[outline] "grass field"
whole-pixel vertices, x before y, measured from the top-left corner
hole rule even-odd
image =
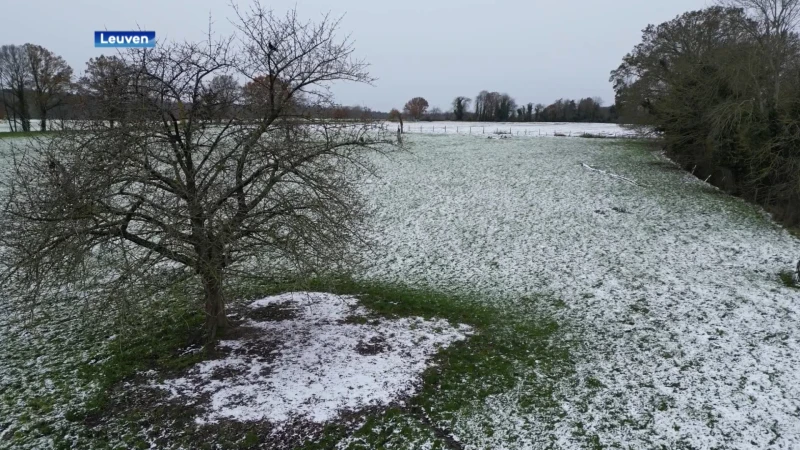
[[[769,220],[758,208],[726,195],[679,170],[646,144],[631,141],[548,138],[491,139],[452,135],[409,135],[410,152],[375,158],[380,176],[362,187],[375,208],[373,249],[350,278],[300,283],[265,283],[233,287],[237,304],[282,292],[302,290],[357,295],[362,306],[381,320],[404,318],[440,319],[469,326],[475,332],[439,352],[419,378],[413,395],[383,406],[351,411],[326,424],[227,422],[197,426],[197,406],[182,407],[148,390],[148,380],[174,379],[214,355],[185,350],[201,317],[181,305],[182,290],[152,306],[156,320],[129,319],[123,329],[98,303],[84,309],[68,305],[53,306],[33,320],[6,299],[0,319],[0,448],[215,448],[329,448],[353,449],[726,448],[794,448],[800,445],[800,292],[784,282],[800,255],[800,241]]]
[[[23,138],[35,137],[42,136],[50,135],[58,132],[54,131],[49,131],[45,132],[37,131],[22,132],[22,131],[17,132],[13,132],[7,131],[9,132],[0,132],[0,139]]]

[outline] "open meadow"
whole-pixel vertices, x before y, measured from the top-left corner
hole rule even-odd
[[[360,186],[374,212],[370,221],[372,245],[346,281],[238,286],[231,311],[272,334],[260,344],[281,347],[280,355],[250,361],[255,350],[222,340],[222,355],[204,355],[186,344],[186,335],[199,321],[179,300],[158,302],[160,312],[141,325],[150,331],[146,338],[122,339],[130,331],[100,304],[55,304],[34,317],[7,300],[0,310],[0,448],[240,448],[437,449],[644,448],[790,449],[800,447],[800,290],[784,285],[780,273],[792,269],[800,255],[800,242],[757,207],[727,195],[676,167],[653,145],[635,140],[466,136],[408,133],[408,151],[373,157],[378,172]],[[280,335],[297,329],[312,335],[322,328],[328,334],[309,337],[311,343],[360,347],[349,360],[319,359],[344,380],[355,400],[319,394],[302,397],[310,384],[286,388],[297,374],[285,368],[305,357],[292,357],[295,338]],[[340,307],[288,303],[294,297],[263,297],[300,288],[348,295]],[[264,322],[253,310],[272,305],[279,314]],[[302,328],[328,312],[336,319],[322,327]],[[308,370],[307,374],[323,387],[327,375]],[[215,377],[214,368],[225,368],[227,378]],[[213,397],[228,389],[230,398]],[[283,378],[282,388],[269,383]],[[244,374],[255,366],[260,374]]]

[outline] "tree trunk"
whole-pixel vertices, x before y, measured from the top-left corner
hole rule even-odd
[[[47,121],[45,113],[43,111],[42,116],[40,123],[40,131],[44,132],[47,131]]]
[[[23,132],[30,132],[30,116],[25,96],[24,89],[19,89],[15,91],[16,102],[18,103],[18,112],[20,117],[22,129]]]
[[[225,301],[222,285],[222,269],[210,268],[202,274],[202,280],[205,292],[206,331],[209,344],[215,340],[219,330],[227,328],[228,322],[226,314]]]

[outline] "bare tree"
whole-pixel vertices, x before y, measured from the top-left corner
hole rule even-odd
[[[424,118],[429,121],[432,121],[443,120],[444,115],[442,109],[438,107],[433,107],[425,113]]]
[[[0,49],[0,89],[4,106],[10,112],[9,119],[13,121],[14,127],[19,120],[23,131],[30,132],[30,117],[27,94],[30,87],[30,79],[28,67],[27,53],[24,46],[4,45]]]
[[[769,65],[770,83],[765,89],[772,94],[768,100],[774,105],[780,102],[782,75],[795,52],[793,48],[795,39],[793,35],[800,20],[800,0],[719,0],[722,5],[735,8],[740,8],[749,14],[741,16],[741,23],[758,45],[760,52]]]
[[[301,97],[308,110],[332,106],[328,83],[335,81],[371,82],[365,63],[354,58],[351,42],[335,36],[339,22],[326,17],[317,23],[300,23],[293,11],[281,17],[257,4],[246,11],[236,9],[238,31],[234,37],[200,43],[160,44],[154,49],[131,49],[122,59],[132,70],[124,110],[116,127],[94,121],[85,131],[65,132],[14,151],[0,188],[8,197],[0,218],[0,258],[8,291],[30,299],[90,292],[125,294],[151,279],[168,284],[172,280],[195,279],[202,290],[208,340],[213,341],[219,329],[227,326],[225,286],[233,279],[287,269],[305,273],[318,272],[350,260],[353,243],[359,241],[365,210],[355,182],[368,168],[367,151],[384,151],[393,139],[380,122],[343,123],[298,113],[293,107]],[[203,91],[210,79],[231,73],[262,84],[269,101],[247,100],[219,124],[207,120]]]
[[[72,69],[64,59],[45,48],[34,44],[25,44],[24,48],[27,54],[28,69],[30,76],[34,102],[40,115],[40,131],[47,131],[48,112],[61,105],[67,92],[71,85],[72,77]]]
[[[408,115],[415,120],[420,120],[424,116],[426,111],[429,106],[428,101],[421,97],[415,97],[407,102],[404,108],[404,112]]]

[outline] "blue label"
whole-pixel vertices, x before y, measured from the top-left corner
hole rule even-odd
[[[110,47],[117,48],[133,47],[138,48],[150,48],[155,47],[155,31],[95,31],[95,47],[102,47],[106,48]]]

